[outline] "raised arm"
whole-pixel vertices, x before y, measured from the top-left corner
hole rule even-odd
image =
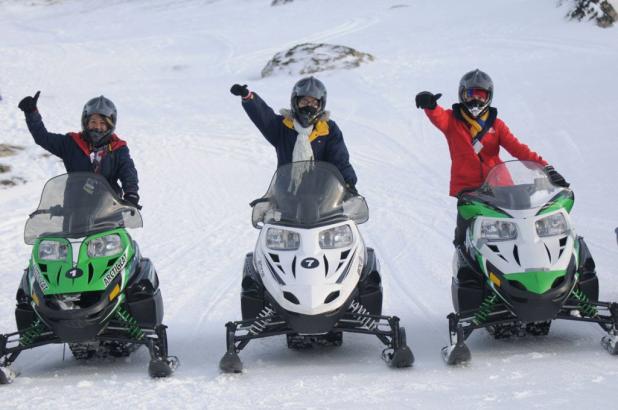
[[[437,100],[443,95],[439,93],[434,95],[434,94],[428,91],[424,91],[417,94],[415,98],[416,107],[424,110],[426,115],[434,125],[444,133],[447,129],[450,117],[446,111],[442,107],[437,104]]]
[[[62,158],[63,155],[70,137],[68,135],[52,133],[48,132],[37,109],[37,102],[40,94],[39,90],[34,97],[28,96],[21,100],[18,106],[25,114],[26,123],[35,143],[39,145],[51,153]]]
[[[281,136],[280,129],[282,126],[283,117],[274,113],[272,108],[265,103],[257,94],[248,90],[246,85],[241,86],[235,83],[230,90],[232,94],[242,97],[242,106],[249,117],[262,134],[272,145],[277,146]]]

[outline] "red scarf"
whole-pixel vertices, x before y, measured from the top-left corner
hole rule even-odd
[[[112,152],[127,145],[127,143],[119,138],[116,134],[112,134],[110,141],[107,145],[100,147],[96,149],[83,138],[83,133],[69,133],[69,135],[84,154],[89,157],[94,168],[95,173],[100,173],[101,163],[103,159],[108,152]]]

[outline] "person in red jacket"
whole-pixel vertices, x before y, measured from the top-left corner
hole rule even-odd
[[[551,181],[558,186],[568,187],[569,185],[562,176],[539,155],[517,139],[502,120],[497,117],[497,109],[491,106],[494,88],[492,79],[484,72],[477,69],[465,74],[460,81],[459,90],[459,103],[454,104],[451,109],[444,109],[436,103],[442,95],[424,91],[417,94],[415,100],[417,108],[423,109],[430,120],[446,137],[452,161],[450,187],[450,196],[458,197],[462,192],[479,188],[492,167],[503,162],[499,156],[500,147],[504,148],[514,157],[520,160],[533,161],[543,165]],[[454,242],[455,246],[463,246],[467,225],[465,219],[458,215]]]

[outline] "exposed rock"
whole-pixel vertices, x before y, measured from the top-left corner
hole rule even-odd
[[[11,169],[10,165],[0,164],[0,173],[5,173],[10,171]]]
[[[23,147],[12,145],[4,144],[0,144],[0,157],[4,157],[11,156],[16,154],[18,150],[23,150]]]
[[[21,183],[22,184],[26,182],[26,180],[20,177],[13,177],[10,179],[1,179],[0,182],[0,188],[6,188],[15,186]]]
[[[274,6],[281,5],[293,2],[293,0],[273,0],[271,4],[271,6]]]
[[[594,20],[598,26],[603,28],[610,27],[618,20],[618,14],[612,4],[607,0],[570,0],[572,10],[567,13],[568,18],[580,21],[584,19],[590,20]]]
[[[266,77],[282,73],[290,75],[305,75],[323,71],[339,69],[348,69],[357,67],[361,64],[373,61],[374,57],[370,54],[361,52],[349,47],[339,45],[310,43],[303,43],[295,46],[289,50],[277,53],[273,57],[262,70],[261,77]]]

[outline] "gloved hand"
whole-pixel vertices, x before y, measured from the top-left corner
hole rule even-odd
[[[242,86],[238,84],[234,84],[230,89],[230,91],[233,95],[240,96],[244,98],[248,96],[250,92],[248,89],[246,84],[242,85]]]
[[[134,206],[139,210],[141,210],[143,206],[139,205],[139,201],[140,197],[137,193],[128,192],[124,194],[124,200],[130,203]]]
[[[346,183],[346,187],[349,192],[353,195],[355,196],[359,196],[359,194],[354,184],[348,183]]]
[[[547,174],[551,182],[555,185],[562,187],[568,188],[570,185],[564,178],[561,174],[556,171],[553,166],[549,165],[544,168],[544,170]]]
[[[32,113],[38,111],[37,106],[37,102],[41,91],[37,91],[33,98],[31,95],[24,98],[19,102],[18,107],[20,109],[25,113]]]
[[[437,100],[443,95],[441,93],[435,94],[435,95],[428,91],[424,91],[417,94],[415,98],[416,106],[418,108],[424,109],[428,109],[432,110],[436,108],[437,104]]]

